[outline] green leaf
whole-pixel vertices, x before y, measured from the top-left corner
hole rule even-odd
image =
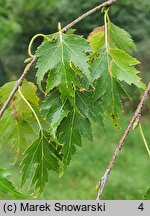
[[[59,69],[59,67],[55,70],[53,70],[49,73],[47,81],[46,89],[46,93],[50,92],[52,89],[58,85],[59,85],[59,89],[61,93],[61,96],[60,96],[62,100],[66,100],[66,98],[69,99],[69,100],[74,107],[75,107],[74,99],[75,93],[75,86],[78,86],[79,89],[81,86],[80,82],[75,75],[74,71],[71,67],[67,67],[67,66],[62,64],[62,66],[61,64]],[[65,77],[64,75],[65,73]]]
[[[104,26],[100,26],[102,27],[98,27],[93,30],[89,35],[87,40],[94,51],[96,52],[101,49],[104,45],[105,40],[104,35]]]
[[[58,131],[59,142],[63,144],[62,152],[63,156],[63,158],[62,159],[64,164],[67,165],[70,163],[71,157],[76,151],[76,146],[82,146],[82,137],[84,137],[88,139],[90,141],[92,141],[92,132],[90,123],[88,119],[86,118],[84,118],[73,110],[72,111],[67,118],[64,119],[59,128]]]
[[[106,53],[103,54],[93,62],[92,66],[91,64],[92,78],[93,82],[99,78],[100,78],[101,74],[105,72],[106,71],[108,71],[108,57]]]
[[[21,165],[22,167],[22,180],[21,185],[23,186],[25,183],[28,177],[32,175],[31,187],[32,186],[34,186],[40,194],[42,192],[45,185],[48,181],[48,171],[51,170],[56,171],[54,172],[59,173],[60,169],[60,156],[57,151],[55,143],[51,142],[50,139],[50,135],[46,132],[44,130],[43,135],[40,131],[39,138],[32,143],[27,149],[25,152],[24,160],[23,158]]]
[[[10,109],[7,109],[4,114],[2,118],[0,120],[0,141],[1,145],[5,146],[6,144],[13,148],[15,152],[17,157],[21,154],[20,153],[24,151],[28,144],[28,143],[33,141],[37,135],[36,129],[36,125],[35,119],[32,119],[31,117],[30,121],[28,120],[15,118],[17,117],[12,113]]]
[[[75,93],[74,84],[76,84],[76,80],[74,76],[74,72],[71,68],[66,66],[67,65],[63,65],[63,69],[62,71],[64,75],[65,73],[65,76],[63,76],[59,87],[61,93],[61,97],[64,101],[66,98],[70,100],[72,104],[74,103],[72,98],[74,98]]]
[[[133,84],[140,88],[144,89],[145,88],[145,84],[141,81],[141,79],[137,74],[139,73],[135,68],[134,66],[138,64],[140,62],[123,51],[119,49],[110,49],[109,53],[113,60],[111,67],[112,72],[113,76],[117,78],[118,80],[123,81],[129,84],[129,85]]]
[[[61,81],[63,77],[63,73],[65,72],[64,70],[65,68],[62,63],[61,65],[60,63],[59,67],[53,69],[49,72],[48,77],[46,83],[47,81],[46,88],[46,93],[48,93],[54,88],[59,85],[60,85]]]
[[[33,104],[37,106],[38,106],[39,100],[39,99],[36,93],[37,89],[34,83],[30,82],[28,82],[25,78],[22,84],[21,89],[21,90],[26,99]],[[7,99],[10,93],[14,87],[16,83],[16,81],[11,81],[13,82],[9,82],[5,84],[1,87],[0,88],[0,94],[1,102],[4,103]],[[20,98],[19,94],[17,92],[15,95],[15,99],[13,100],[19,100]]]
[[[123,50],[127,52],[127,53],[131,53],[132,51],[136,49],[136,47],[132,38],[130,34],[123,29],[122,29],[115,25],[111,22],[109,20],[108,25],[108,30],[109,38],[108,38],[110,45],[110,47],[115,48],[115,47]],[[89,35],[87,40],[95,52],[98,52],[102,47],[103,49],[105,41],[104,34],[104,26],[100,26],[102,27],[95,28]]]
[[[10,174],[6,172],[5,169],[0,168],[0,192],[4,194],[9,193],[16,197],[17,198],[24,198],[27,196],[22,194],[15,188],[15,187],[13,183],[8,180],[7,177],[7,176]]]
[[[119,126],[118,123],[118,117],[119,113],[122,109],[122,106],[120,98],[122,95],[128,98],[129,97],[125,91],[115,78],[112,77],[112,74],[110,70],[110,66],[111,60],[109,56],[105,53],[103,54],[105,55],[100,56],[99,59],[96,59],[91,67],[93,71],[92,72],[93,79],[99,78],[96,82],[95,90],[93,93],[93,97],[94,101],[96,101],[101,100],[101,104],[106,113],[112,118],[114,125]]]
[[[41,112],[46,119],[47,119],[50,124],[50,129],[52,134],[55,139],[56,137],[56,135],[57,129],[61,122],[66,116],[67,118],[68,112],[69,114],[69,109],[67,101],[62,102],[60,98],[61,95],[60,94],[58,91],[54,91],[43,101],[41,109]]]
[[[125,51],[128,53],[131,53],[133,49],[134,51],[136,48],[136,47],[134,43],[130,34],[123,29],[122,29],[115,25],[111,22],[108,22],[108,28],[110,40],[110,45],[111,43],[110,47],[112,44],[112,47],[116,46],[116,47]]]
[[[81,92],[77,91],[76,94],[76,100],[77,106],[80,111],[82,115],[90,120],[92,120],[96,123],[98,123],[102,128],[103,126],[102,109],[101,103],[98,101],[95,103],[93,103],[93,99],[92,95],[93,96],[91,92]]]
[[[24,101],[18,92],[17,92],[13,98],[13,99],[11,103],[11,108],[15,115],[21,117],[25,115],[27,118],[27,116],[30,117],[32,116],[32,112],[28,106]],[[39,102],[39,99],[36,93],[37,89],[33,82],[29,82],[26,80],[24,80],[22,85],[21,87],[21,91],[26,99],[31,103],[36,106],[38,106]],[[15,81],[4,84],[0,89],[0,99],[3,104],[7,99],[10,93],[14,87],[16,83],[16,81]]]
[[[37,49],[36,55],[38,59],[36,67],[38,68],[37,75],[37,82],[41,90],[41,83],[46,73],[49,73],[47,82],[46,91],[47,92],[51,90],[55,87],[60,85],[60,90],[63,94],[66,90],[66,95],[63,95],[63,98],[70,97],[68,96],[73,97],[74,93],[74,87],[77,84],[75,80],[79,78],[78,76],[72,68],[72,64],[81,71],[82,76],[86,76],[87,77],[89,81],[91,81],[91,77],[88,63],[88,59],[89,59],[86,54],[86,52],[91,52],[91,49],[86,40],[79,36],[72,34],[66,34],[59,32],[56,37],[55,39],[56,40],[43,42],[41,46]]]
[[[112,118],[113,123],[115,126],[119,126],[118,123],[118,118],[119,114],[122,109],[122,106],[120,97],[123,95],[127,96],[126,95],[126,94],[122,87],[121,86],[115,79],[110,76],[108,72],[105,72],[97,82],[96,87],[94,94],[94,100],[96,100],[101,99],[103,108],[108,115]]]

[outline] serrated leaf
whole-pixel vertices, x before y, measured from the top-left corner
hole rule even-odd
[[[64,119],[59,128],[58,131],[59,142],[63,144],[62,152],[63,156],[62,160],[63,160],[64,165],[66,165],[66,166],[70,163],[71,157],[76,151],[76,146],[82,146],[82,136],[86,138],[90,141],[92,140],[92,135],[91,126],[89,120],[86,118],[84,118],[73,110],[72,111],[67,118]]]
[[[62,100],[66,100],[66,97],[72,103],[70,104],[74,104],[74,99],[75,91],[74,86],[77,86],[79,89],[81,85],[80,82],[75,75],[74,71],[71,67],[67,67],[67,66],[63,64],[58,67],[50,72],[48,76],[46,88],[46,93],[48,93],[55,87],[59,85],[59,89],[61,93],[61,96],[60,96]]]
[[[24,195],[18,191],[14,185],[11,181],[9,181],[7,177],[8,177],[9,173],[7,173],[5,169],[0,168],[0,192],[4,194],[9,193],[11,194],[17,198],[24,198],[27,196],[25,195]]]
[[[45,100],[42,104],[41,111],[43,115],[48,121],[50,124],[50,129],[52,134],[55,139],[56,137],[56,135],[57,129],[61,122],[66,116],[67,118],[68,112],[69,114],[69,109],[67,101],[62,102],[60,98],[61,95],[60,94],[58,91],[53,91]]]
[[[12,102],[11,103],[11,108],[15,115],[20,117],[23,115],[30,117],[32,116],[32,112],[28,106],[22,98],[18,92],[17,92],[13,98]],[[36,106],[38,106],[39,102],[39,99],[36,93],[37,89],[33,82],[29,82],[26,80],[24,80],[21,87],[21,91],[25,98],[31,103]],[[4,84],[0,89],[0,99],[3,104],[7,99],[14,86],[16,83],[16,81],[15,81]]]
[[[93,77],[95,73],[97,78],[98,76],[99,78],[96,83],[95,89],[93,93],[93,97],[94,101],[101,100],[101,104],[106,113],[112,118],[114,125],[119,126],[118,123],[118,115],[122,108],[121,100],[120,99],[121,95],[123,95],[128,98],[128,96],[121,86],[112,76],[110,69],[110,64],[111,60],[109,56],[105,53],[104,54],[101,58],[96,60],[93,63],[94,66],[90,67],[95,71],[92,71],[92,73]]]
[[[90,52],[92,50],[86,41],[86,40],[79,36],[71,34],[66,34],[59,32],[56,37],[54,41],[49,41],[43,42],[41,46],[37,49],[36,56],[38,57],[38,61],[36,67],[38,68],[37,75],[37,82],[41,90],[41,83],[46,73],[50,72],[47,82],[47,91],[52,90],[55,86],[60,85],[61,92],[64,92],[64,89],[67,93],[68,94],[63,97],[65,97],[69,95],[72,97],[73,93],[73,85],[77,86],[76,85],[75,80],[77,75],[72,69],[71,64],[72,64],[82,72],[83,76],[87,77],[89,81],[91,81],[91,77],[88,62],[88,58],[86,54],[86,52]]]
[[[105,72],[106,71],[108,71],[108,57],[106,53],[103,54],[93,62],[91,66],[92,76],[92,80],[93,82],[99,78],[100,78],[101,74]]]
[[[104,77],[108,74],[109,76],[109,68],[108,68],[110,63],[110,59],[108,59],[108,56],[106,52],[104,54],[99,56],[99,58],[95,59],[91,66],[92,79],[96,84],[101,77],[102,82],[103,80],[104,82],[101,83],[101,85],[96,85],[96,88],[94,90],[94,94],[93,92],[94,97],[94,101],[96,101],[103,95],[105,91],[105,80]],[[98,90],[97,87],[99,88],[99,86],[101,91]]]
[[[120,97],[125,94],[124,91],[118,82],[111,77],[108,72],[106,73],[104,73],[99,80],[98,80],[96,85],[96,89],[94,93],[94,99],[96,100],[100,98],[102,101],[102,105],[105,111],[112,119],[113,123],[115,126],[119,126],[118,123],[118,117],[119,113],[122,109],[122,106]]]
[[[25,98],[34,105],[37,106],[39,105],[39,98],[37,94],[37,88],[35,84],[31,82],[28,82],[25,78],[24,80],[21,87],[21,91]]]
[[[76,100],[77,106],[80,111],[82,115],[90,120],[92,120],[96,123],[98,123],[102,128],[103,126],[102,109],[101,104],[98,100],[96,103],[93,103],[93,96],[91,92],[81,92],[77,91],[76,94]]]
[[[60,66],[51,70],[48,75],[47,81],[45,82],[47,82],[46,87],[46,93],[48,93],[54,88],[59,85],[60,85],[61,81],[62,80],[64,71],[63,70],[63,64],[60,64]]]
[[[31,185],[35,187],[36,190],[40,193],[42,192],[45,185],[48,181],[48,171],[51,170],[56,171],[54,172],[59,173],[60,165],[60,157],[59,152],[57,152],[55,143],[51,142],[50,141],[50,136],[47,132],[43,131],[43,135],[40,131],[39,138],[32,143],[27,149],[25,152],[24,159],[23,159],[21,164],[22,168],[22,180],[21,185],[23,186],[30,175],[32,175],[32,178]]]
[[[116,46],[116,47],[125,51],[128,53],[131,53],[134,49],[135,51],[136,47],[134,43],[130,34],[124,30],[125,29],[120,28],[112,23],[113,22],[108,22],[108,27],[110,43],[112,46]]]
[[[9,108],[8,110],[6,110],[3,116],[0,120],[0,141],[1,145],[5,146],[6,144],[10,146],[15,151],[17,158],[20,154],[20,153],[24,151],[28,144],[30,142],[35,139],[36,135],[37,137],[36,131],[36,127],[33,125],[36,124],[35,120],[31,119],[30,118],[30,123],[29,120],[21,119],[16,118],[16,115],[15,117]],[[32,128],[34,127],[35,129]]]
[[[63,76],[60,84],[59,89],[61,93],[61,96],[62,100],[69,99],[73,105],[73,101],[75,101],[71,98],[74,98],[75,94],[74,85],[76,82],[74,75],[74,74],[73,70],[69,67],[68,67],[65,65],[63,65],[63,71],[62,69]]]
[[[145,84],[141,81],[141,79],[137,74],[139,73],[135,68],[134,66],[138,64],[139,62],[138,60],[132,57],[123,51],[119,49],[111,49],[110,48],[109,53],[113,60],[111,67],[111,69],[113,76],[117,78],[118,80],[123,81],[129,84],[129,85],[133,84],[140,88],[144,89],[145,88]]]
[[[102,27],[98,27],[93,30],[89,35],[87,39],[87,40],[92,48],[94,48],[92,49],[96,52],[101,49],[104,45],[105,40],[104,35],[104,26],[100,26]]]

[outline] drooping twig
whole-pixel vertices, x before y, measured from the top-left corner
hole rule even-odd
[[[21,85],[24,78],[29,71],[36,59],[36,57],[34,56],[32,56],[32,60],[25,68],[21,76],[18,80],[16,84],[13,89],[8,98],[2,107],[0,111],[0,118],[1,118],[7,107],[11,101],[17,91],[19,86]],[[102,8],[108,6],[109,6],[118,0],[109,0],[105,2],[92,9],[80,16],[72,22],[66,26],[62,29],[62,32],[65,32],[79,22],[88,16],[96,12]]]
[[[134,122],[138,120],[139,121],[141,116],[141,112],[144,105],[148,96],[150,93],[150,81],[139,104],[131,120],[122,137],[119,142],[118,146],[115,151],[111,160],[103,176],[100,180],[99,183],[99,187],[97,197],[96,199],[99,200],[101,197],[106,183],[109,177],[111,171],[121,150],[130,131],[133,126]]]
[[[102,8],[108,6],[109,6],[116,2],[118,0],[109,0],[103,3],[88,11],[79,17],[69,24],[62,29],[63,32],[65,32],[69,29],[71,28],[76,24],[88,16],[98,11]]]
[[[8,98],[2,107],[0,111],[0,118],[1,118],[4,112],[12,99],[17,91],[19,86],[21,86],[24,78],[25,78],[26,75],[29,71],[36,59],[36,58],[34,55],[30,63],[26,65],[26,66],[21,76],[17,81],[15,85]]]

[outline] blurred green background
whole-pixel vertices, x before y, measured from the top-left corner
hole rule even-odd
[[[61,22],[62,27],[66,25],[83,13],[93,7],[103,2],[102,0],[94,0],[90,1],[84,0],[59,0],[55,1],[51,0],[0,0],[0,86],[6,82],[17,79],[22,72],[24,65],[23,61],[27,58],[27,48],[30,41],[33,36],[38,33],[50,34],[57,30],[57,23]],[[99,177],[103,175],[114,150],[123,131],[115,128],[108,121],[105,133],[95,126],[95,143],[93,146],[85,141],[84,148],[77,153],[67,171],[65,175],[60,179],[52,173],[49,179],[49,183],[43,194],[40,198],[49,199],[94,199],[96,195],[95,185]],[[125,146],[118,159],[105,190],[103,199],[141,199],[144,192],[150,183],[149,175],[150,161],[137,128],[128,138]],[[111,20],[117,25],[127,30],[133,37],[137,46],[137,52],[133,54],[143,63],[139,67],[143,81],[147,84],[150,79],[150,0],[125,0],[119,0],[111,7],[110,14]],[[103,24],[103,15],[99,12],[88,17],[75,26],[78,34],[82,34],[86,37],[92,29]],[[125,102],[125,107],[126,113],[121,117],[122,129],[128,124],[131,114],[138,104],[141,93],[132,86],[128,91],[130,95],[134,98],[132,102]],[[150,103],[148,103],[144,111],[143,126],[147,140],[150,144],[149,129],[149,125],[150,121],[149,117]],[[9,162],[11,162],[11,155],[3,155],[0,160],[1,164],[5,167],[7,166],[6,157],[10,158]],[[34,70],[28,75],[28,79],[35,81],[35,74]],[[18,171],[16,167],[12,178],[17,182]],[[40,39],[36,41],[35,47],[41,43]],[[7,169],[11,171],[12,168],[9,164]]]

